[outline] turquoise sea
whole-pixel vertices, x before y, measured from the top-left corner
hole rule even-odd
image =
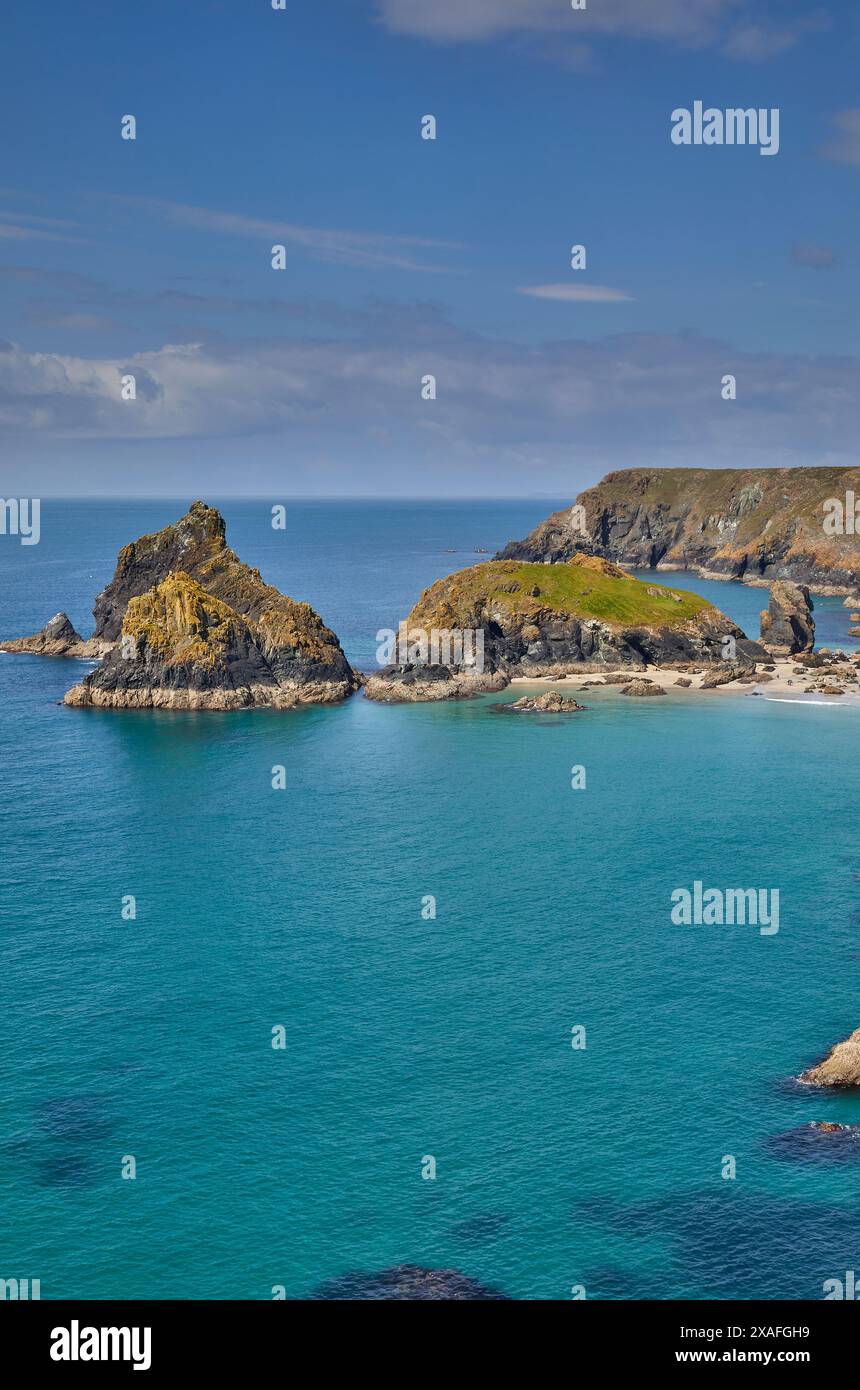
[[[0,910],[0,1278],[40,1278],[43,1298],[242,1298],[301,1297],[342,1276],[408,1264],[454,1269],[519,1299],[565,1299],[581,1284],[590,1298],[821,1298],[823,1281],[860,1267],[860,1145],[810,1146],[790,1133],[816,1119],[860,1123],[860,1098],[812,1094],[790,1079],[860,1023],[860,900],[858,711],[723,695],[643,701],[587,691],[588,713],[569,719],[500,717],[491,697],[457,705],[381,707],[356,696],[342,707],[226,715],[68,710],[57,703],[84,668],[70,661],[0,655]],[[525,533],[566,499],[488,504],[293,503],[285,534],[270,530],[269,503],[223,502],[230,544],[269,581],[316,606],[358,666],[372,666],[377,628],[395,627],[428,583]],[[191,501],[44,503],[39,546],[0,537],[0,635],[25,635],[64,608],[82,633],[122,544],[179,516]],[[781,929],[767,938],[751,927],[673,927],[669,894],[698,880],[707,886],[779,888]],[[755,636],[764,591],[670,575],[660,580],[704,592]],[[834,598],[816,607],[821,643],[846,645],[847,610]],[[287,767],[287,790],[271,790],[273,765]],[[137,920],[121,919],[123,896],[137,897]],[[587,789],[571,790],[572,766],[586,767]],[[124,1155],[136,1158],[136,1180],[121,1177]],[[436,920],[421,917],[425,896],[437,898]],[[270,1046],[275,1026],[286,1029],[286,1050]],[[586,1027],[586,1048],[570,1046],[575,1026]]]

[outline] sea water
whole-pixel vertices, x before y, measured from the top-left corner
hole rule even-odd
[[[329,1280],[406,1263],[457,1270],[517,1298],[673,1298],[821,1298],[823,1282],[860,1266],[860,1167],[851,1144],[828,1151],[792,1139],[815,1119],[860,1124],[860,1099],[802,1089],[791,1078],[860,1023],[857,711],[770,702],[741,694],[637,700],[588,690],[583,715],[502,717],[492,707],[523,689],[469,702],[385,707],[358,696],[339,707],[223,714],[81,711],[57,703],[88,667],[68,660],[0,655],[0,909],[0,1278],[40,1279],[42,1298],[239,1298],[304,1297]],[[427,584],[526,533],[563,500],[484,504],[291,503],[285,533],[271,530],[268,503],[223,502],[229,542],[270,581],[317,608],[358,666],[371,667],[378,628],[396,627]],[[0,544],[0,634],[29,634],[62,608],[86,636],[94,594],[110,578],[120,545],[181,515],[186,501],[43,504],[40,545]],[[752,927],[674,926],[671,893],[694,884],[780,890],[780,932],[765,937]],[[666,574],[656,581],[705,593],[754,636],[766,591]],[[847,610],[834,598],[817,605],[820,641],[847,646]],[[272,766],[286,767],[286,791],[272,791]],[[585,768],[585,789],[572,789],[572,767]]]

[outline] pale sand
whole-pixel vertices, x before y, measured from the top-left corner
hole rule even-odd
[[[845,685],[845,695],[837,696],[805,693],[805,687],[818,681],[819,673],[813,670],[800,676],[792,674],[797,662],[792,659],[774,659],[770,681],[741,684],[737,681],[702,692],[708,694],[749,695],[757,691],[764,697],[784,699],[789,698],[828,704],[852,703],[860,705],[860,690],[857,686]],[[604,674],[613,675],[621,671],[630,675],[630,679],[645,678],[662,687],[679,695],[693,694],[700,690],[704,676],[669,668],[649,667],[640,671],[631,671],[627,668],[610,668],[605,672],[594,672],[565,676],[559,679],[543,677],[514,677],[510,684],[572,691],[576,691],[589,682],[597,682],[597,689]],[[690,688],[675,685],[680,676],[692,682]],[[860,667],[852,662],[848,670],[860,675]],[[833,676],[827,681],[840,686],[844,683]]]

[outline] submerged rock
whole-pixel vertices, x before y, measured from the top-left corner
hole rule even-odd
[[[815,625],[812,615],[813,605],[808,587],[779,579],[771,586],[769,607],[761,613],[761,641],[770,653],[787,656],[812,650],[814,645]]]
[[[105,645],[94,640],[86,641],[78,634],[67,615],[62,612],[55,615],[42,630],[32,636],[0,642],[0,650],[10,653],[23,653],[81,658],[99,658],[106,649]]]
[[[813,1122],[781,1134],[773,1136],[766,1140],[764,1146],[775,1157],[786,1160],[813,1163],[843,1163],[860,1161],[860,1126],[827,1122]]]
[[[328,1281],[317,1288],[311,1296],[314,1300],[430,1300],[434,1301],[453,1300],[509,1300],[509,1296],[494,1289],[485,1287],[457,1270],[435,1270],[417,1266],[403,1265],[376,1273],[356,1272]]]
[[[841,1087],[860,1087],[860,1027],[847,1038],[834,1046],[824,1060],[801,1074],[799,1080],[804,1083],[822,1086]]]

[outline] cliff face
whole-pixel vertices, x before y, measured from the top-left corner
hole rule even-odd
[[[860,536],[826,534],[824,528],[826,499],[844,499],[851,490],[860,498],[860,468],[801,468],[750,470],[636,469],[610,473],[596,486],[578,495],[577,504],[585,509],[584,529],[578,531],[571,508],[552,515],[523,540],[509,543],[498,558],[543,562],[564,561],[580,550],[636,568],[686,569],[760,584],[783,578],[826,592],[860,592]]]
[[[651,665],[722,662],[724,638],[735,637],[743,660],[744,632],[703,598],[644,583],[601,558],[579,555],[570,563],[551,566],[504,561],[487,562],[439,580],[422,595],[404,626],[419,654],[419,660],[403,659],[368,679],[365,694],[376,699],[435,699],[499,688],[513,676],[539,676],[629,667],[633,672]],[[435,632],[481,633],[483,646],[483,672],[467,660],[427,664],[415,635]]]
[[[100,667],[64,696],[66,705],[111,708],[139,708],[148,707],[228,710],[260,705],[284,709],[305,702],[332,702],[347,696],[355,686],[340,662],[333,660],[333,639],[307,605],[293,605],[299,612],[295,620],[275,623],[267,611],[259,622],[243,616],[207,591],[188,574],[173,571],[157,586],[129,600],[119,637]]]

